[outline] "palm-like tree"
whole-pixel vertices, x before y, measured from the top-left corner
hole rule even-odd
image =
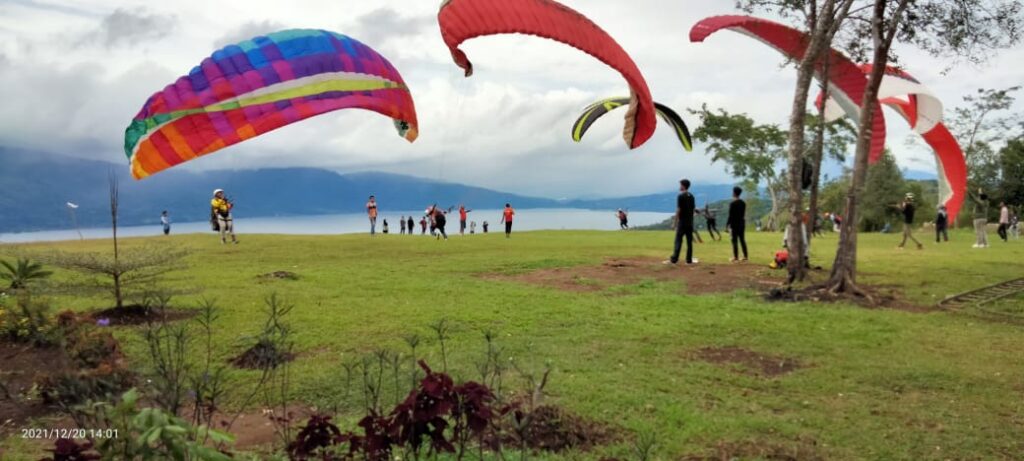
[[[0,260],[0,265],[3,269],[0,273],[0,280],[5,280],[9,282],[9,289],[13,290],[26,288],[30,282],[47,278],[52,275],[51,271],[43,270],[43,266],[41,263],[33,262],[26,258],[19,258],[15,264]]]

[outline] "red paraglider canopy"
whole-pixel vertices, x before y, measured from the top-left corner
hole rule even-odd
[[[729,30],[753,37],[774,48],[790,59],[799,60],[805,55],[809,44],[809,38],[806,34],[790,27],[771,21],[750,16],[736,15],[710,17],[700,21],[690,30],[690,41],[695,42],[702,42],[711,35],[722,30]],[[835,50],[830,50],[830,61],[828,77],[830,92],[843,109],[855,122],[859,120],[860,110],[867,84],[867,80],[861,69],[847,57]],[[876,105],[871,130],[872,134],[869,161],[873,163],[878,161],[884,152],[886,127],[884,115],[878,102],[872,102]],[[816,65],[816,75],[819,80],[823,79],[824,63]]]
[[[446,0],[441,7],[438,18],[442,36],[456,64],[464,69],[467,77],[472,75],[473,67],[467,56],[459,47],[464,41],[481,36],[518,33],[537,36],[564,43],[587,53],[620,72],[631,88],[631,103],[623,136],[630,148],[640,147],[653,135],[657,124],[655,108],[648,85],[634,61],[610,35],[586,17],[566,6],[551,0]]]

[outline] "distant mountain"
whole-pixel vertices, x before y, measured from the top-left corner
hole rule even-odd
[[[49,153],[0,147],[0,232],[19,232],[46,229],[69,228],[71,224],[66,205],[70,200],[80,206],[75,213],[81,227],[101,227],[109,224],[108,175],[112,173],[118,180],[120,191],[120,222],[125,225],[157,224],[161,210],[168,210],[177,222],[204,221],[209,217],[208,203],[213,189],[224,188],[235,202],[237,213],[249,217],[309,215],[362,212],[367,196],[374,193],[384,208],[394,210],[419,210],[434,202],[445,207],[462,203],[475,207],[499,207],[509,201],[519,208],[569,208],[602,209],[628,208],[635,211],[671,211],[674,207],[675,192],[617,199],[581,200],[551,200],[401,175],[372,172],[341,175],[332,171],[310,168],[291,168],[196,172],[174,168],[140,182],[131,179],[126,165],[66,157]],[[728,197],[730,186],[711,185],[697,188],[698,199],[704,193],[711,202]]]

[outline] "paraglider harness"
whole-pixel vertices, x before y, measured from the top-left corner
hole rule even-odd
[[[233,205],[233,203],[227,198],[223,198],[224,202],[228,205],[227,207],[227,211],[223,213],[219,212],[216,207],[211,206],[211,210],[210,217],[211,228],[213,232],[220,232],[220,226],[219,222],[218,217],[228,218],[230,215],[230,211]]]

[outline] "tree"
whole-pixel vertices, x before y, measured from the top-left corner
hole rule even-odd
[[[792,105],[790,112],[787,156],[788,172],[788,207],[790,212],[789,225],[798,230],[803,223],[803,211],[802,175],[805,156],[805,133],[806,111],[812,80],[822,66],[823,57],[828,56],[834,39],[856,0],[820,0],[790,0],[739,0],[736,5],[748,11],[764,8],[773,10],[784,17],[802,17],[804,28],[807,32],[807,50],[804,56],[796,62],[797,76]],[[806,253],[805,243],[801,237],[802,232],[791,232],[787,244],[792,260],[803,261]],[[789,282],[803,280],[805,273],[805,264],[789,264]]]
[[[848,292],[864,294],[856,285],[856,272],[858,199],[864,187],[877,97],[884,71],[892,59],[891,48],[898,35],[902,41],[914,44],[936,56],[945,56],[979,62],[995,51],[1019,42],[1019,27],[1022,3],[1018,0],[872,0],[865,2],[864,15],[852,15],[846,33],[848,49],[857,57],[870,50],[872,67],[861,107],[858,138],[851,185],[848,193],[846,213],[838,249],[827,289],[833,293]]]
[[[0,265],[4,269],[0,274],[0,279],[9,283],[8,289],[13,290],[21,290],[27,288],[32,282],[45,279],[52,275],[52,272],[44,270],[42,264],[30,260],[26,258],[18,258],[15,263],[0,260]]]
[[[779,208],[779,192],[785,183],[784,175],[776,171],[776,165],[785,159],[787,136],[785,132],[776,125],[759,124],[744,114],[731,114],[721,109],[716,112],[710,111],[705,104],[700,110],[689,110],[701,118],[701,126],[694,133],[693,137],[705,144],[707,150],[712,156],[712,162],[723,161],[727,166],[727,171],[737,178],[741,178],[758,187],[764,184],[771,202],[771,209],[766,226],[771,231],[776,230],[775,218]]]
[[[969,191],[980,189],[994,191],[1001,189],[1000,178],[1004,180],[1011,179],[1004,174],[1001,147],[1006,145],[1007,140],[1021,135],[1020,116],[1015,114],[1008,115],[1004,113],[1013,107],[1015,100],[1013,94],[1022,87],[1017,86],[998,90],[979,88],[975,94],[964,97],[964,105],[956,108],[953,116],[948,123],[952,131],[961,142],[968,168]]]
[[[1010,141],[1000,152],[1001,175],[1002,181],[1000,189],[1000,194],[1005,202],[1014,206],[1019,206],[1024,205],[1024,136]]]
[[[890,152],[886,152],[877,163],[869,167],[865,184],[865,188],[861,201],[862,212],[859,228],[865,231],[877,231],[883,228],[886,223],[894,225],[899,222],[900,213],[893,205],[898,204],[904,197],[908,190],[902,174],[894,158]]]
[[[188,250],[166,246],[151,245],[124,250],[120,248],[117,231],[118,226],[119,193],[118,182],[112,172],[109,177],[109,188],[113,249],[111,254],[92,252],[63,252],[57,251],[40,255],[41,259],[59,267],[98,277],[96,281],[98,287],[111,293],[115,301],[115,309],[125,309],[125,300],[130,291],[138,287],[151,286],[164,274],[175,269],[178,262],[188,254]]]
[[[809,131],[813,132],[813,140],[809,147],[810,157],[810,164],[813,170],[812,182],[809,197],[808,213],[813,223],[820,213],[821,177],[822,179],[821,167],[825,158],[831,158],[841,163],[845,163],[849,146],[855,144],[857,131],[845,118],[829,123],[821,123],[824,119],[824,105],[820,106],[817,115],[809,116],[807,126]],[[823,83],[823,101],[827,99],[827,84]],[[813,237],[813,232],[808,232],[809,242]]]

